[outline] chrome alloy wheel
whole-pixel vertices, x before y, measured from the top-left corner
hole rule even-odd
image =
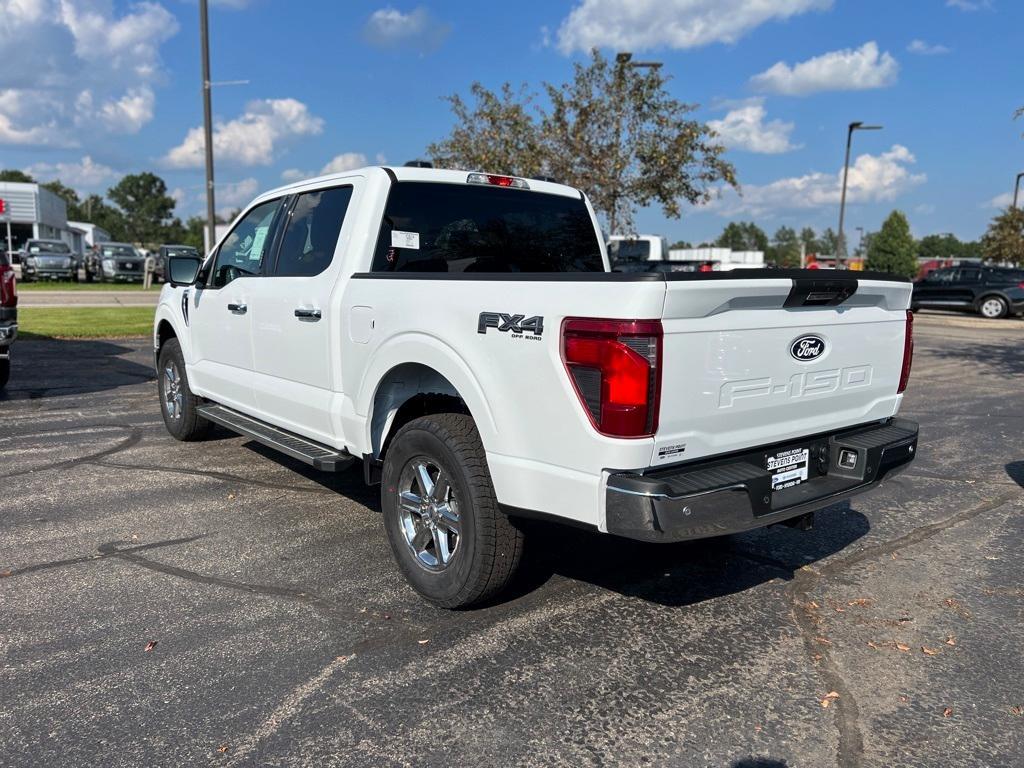
[[[457,504],[450,484],[438,465],[425,457],[418,457],[410,460],[403,469],[397,491],[401,527],[406,541],[420,566],[432,571],[440,571],[448,566],[457,552],[461,535],[461,523]]]
[[[167,413],[171,419],[176,420],[182,418],[184,396],[182,390],[181,377],[176,363],[172,361],[167,363],[163,373],[163,394]]]
[[[991,319],[995,319],[1002,316],[1004,309],[1003,302],[997,298],[989,298],[981,305],[981,314],[985,317]]]

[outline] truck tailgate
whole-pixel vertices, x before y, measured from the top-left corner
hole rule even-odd
[[[901,397],[898,393],[911,288],[910,283],[857,279],[849,272],[840,277],[816,279],[767,278],[704,280],[668,280],[663,318],[664,346],[660,416],[651,465],[677,463],[865,423],[895,415]]]

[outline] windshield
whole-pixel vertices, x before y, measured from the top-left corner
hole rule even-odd
[[[104,245],[101,250],[103,256],[114,257],[133,257],[137,256],[136,252],[131,246],[123,245],[118,245],[110,246]]]
[[[603,272],[604,268],[597,233],[587,206],[580,197],[570,197],[482,185],[427,182],[398,182],[391,187],[373,261],[372,271],[453,272]]]
[[[609,243],[609,257],[614,261],[644,261],[649,258],[651,250],[651,245],[649,241],[643,240],[614,240]]]
[[[66,254],[71,252],[69,246],[63,242],[46,242],[36,241],[29,244],[28,252],[34,254],[40,254],[51,253]]]

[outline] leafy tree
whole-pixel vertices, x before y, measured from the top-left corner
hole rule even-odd
[[[774,234],[771,246],[767,252],[766,259],[777,266],[784,267],[798,267],[800,263],[800,239],[795,230],[789,227],[782,226]]]
[[[457,123],[448,137],[428,147],[437,164],[534,176],[543,173],[585,190],[612,235],[631,231],[634,208],[657,203],[668,217],[680,218],[682,201],[697,203],[711,199],[717,181],[736,186],[734,167],[723,158],[724,149],[706,124],[688,118],[697,107],[671,98],[666,88],[667,78],[656,68],[641,70],[606,58],[595,49],[588,64],[576,64],[572,80],[561,85],[543,84],[551,106],[547,110],[536,107],[537,119],[530,114],[534,96],[521,89],[518,93],[506,83],[497,94],[476,83],[470,89],[476,105],[470,108],[459,96],[448,97]]]
[[[869,242],[866,267],[871,270],[883,271],[910,278],[916,276],[919,270],[916,254],[916,244],[910,230],[907,218],[901,211],[895,210],[885,220],[879,232],[873,234]]]
[[[150,171],[126,176],[115,186],[108,190],[108,197],[120,210],[124,216],[124,231],[130,241],[155,244],[164,240],[167,226],[170,222],[176,202],[167,192],[166,183]]]
[[[1018,265],[1024,264],[1024,210],[1017,208],[1009,207],[991,221],[987,230],[981,241],[981,247],[986,258],[996,262],[1006,262]]]
[[[76,210],[74,219],[85,221],[95,224],[105,230],[115,240],[130,240],[124,214],[115,208],[107,204],[101,196],[96,194],[91,194],[81,201]],[[69,219],[72,214],[69,210]]]
[[[716,242],[717,246],[730,248],[735,251],[758,251],[767,252],[769,245],[768,237],[759,227],[752,222],[729,222]]]
[[[507,81],[497,93],[489,90],[477,81],[469,89],[476,102],[472,108],[457,94],[446,97],[455,118],[455,125],[450,136],[441,141],[430,144],[427,150],[438,166],[470,170],[483,170],[518,176],[535,177],[542,173],[544,162],[540,127],[530,114],[533,97],[522,86],[517,93]]]
[[[837,254],[838,248],[838,235],[829,227],[823,231],[818,241],[818,250],[815,252],[820,255],[825,255],[832,256]],[[865,248],[867,236],[865,234]]]
[[[805,253],[810,254],[817,254],[821,252],[820,246],[820,242],[817,237],[815,230],[810,227],[804,227],[801,231],[799,237],[805,248]]]
[[[929,260],[946,260],[963,258],[964,246],[955,235],[947,234],[934,234],[926,236],[919,241],[917,254],[920,259]]]
[[[689,249],[694,248],[692,244],[686,241],[678,240],[670,246],[669,250],[682,249]]]
[[[34,178],[28,174],[20,170],[12,169],[4,169],[0,171],[0,182],[11,182],[32,183],[36,182]]]

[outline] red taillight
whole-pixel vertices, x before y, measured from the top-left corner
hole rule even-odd
[[[905,339],[903,357],[898,393],[903,393],[907,387],[911,371],[913,355],[913,314],[909,309],[906,313],[906,324]]]
[[[657,429],[660,394],[663,329],[660,320],[616,320],[567,318],[562,325],[562,357],[577,395],[596,429],[606,436],[635,438],[652,436]]]
[[[1020,289],[1024,289],[1024,281],[1022,281],[1018,284],[1018,288]]]
[[[17,301],[16,278],[14,270],[10,265],[0,265],[0,306],[7,307],[13,307],[17,305]]]
[[[509,188],[530,189],[529,185],[524,179],[510,176],[480,173],[470,173],[467,178],[467,183],[484,184]]]

